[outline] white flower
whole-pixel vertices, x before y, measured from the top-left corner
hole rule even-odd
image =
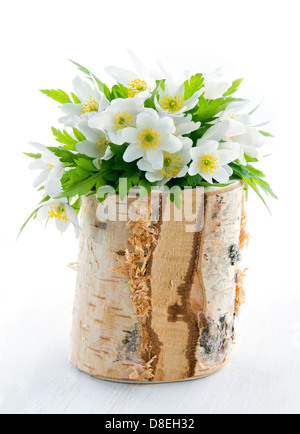
[[[171,77],[168,77],[165,82],[164,87],[164,91],[161,87],[158,89],[159,101],[156,95],[154,102],[157,110],[161,114],[166,114],[172,116],[183,116],[184,113],[194,108],[196,105],[202,92],[203,91],[197,91],[193,96],[186,100],[185,101],[184,94],[184,83],[179,85],[175,83]]]
[[[201,125],[201,122],[196,122],[192,121],[192,115],[190,114],[185,115],[187,116],[181,117],[174,117],[174,121],[176,128],[176,132],[174,133],[178,136],[182,136],[190,133],[199,129]]]
[[[128,90],[128,97],[133,98],[138,97],[143,99],[143,101],[149,98],[151,92],[155,87],[155,78],[157,75],[148,71],[140,61],[133,53],[128,50],[135,70],[135,72],[125,69],[113,66],[109,66],[105,68],[105,71],[119,83],[125,86]]]
[[[143,113],[138,114],[136,121],[136,127],[125,128],[120,134],[122,135],[122,141],[130,143],[130,144],[126,150],[123,157],[126,162],[131,162],[143,157],[147,159],[154,169],[160,170],[163,168],[164,158],[163,152],[176,153],[182,148],[182,142],[174,135],[175,131],[175,125],[173,119],[166,116],[161,119],[155,110],[149,109]]]
[[[106,131],[112,143],[117,144],[122,144],[120,137],[120,130],[130,127],[135,127],[136,123],[136,118],[138,113],[141,109],[143,103],[141,100],[134,98],[128,98],[126,99],[117,99],[113,100],[110,106],[104,111],[96,115],[90,119],[88,123],[90,127],[98,129],[102,131]]]
[[[259,154],[258,149],[264,145],[265,141],[264,137],[259,132],[257,129],[250,125],[250,115],[246,114],[237,114],[245,104],[234,103],[229,105],[225,111],[220,116],[220,120],[205,133],[202,138],[207,139],[216,140],[220,142],[220,149],[229,149],[238,150],[238,158],[241,164],[246,164],[245,154],[256,159]]]
[[[232,150],[219,150],[219,142],[212,140],[206,140],[200,139],[197,143],[197,147],[191,149],[190,153],[193,160],[189,169],[189,173],[192,177],[198,174],[209,183],[213,184],[213,179],[222,184],[227,183],[233,172],[228,164],[237,158],[236,152]]]
[[[45,194],[53,198],[57,197],[62,191],[61,179],[64,173],[64,166],[59,159],[54,153],[47,149],[44,145],[37,143],[29,143],[41,152],[41,158],[37,159],[29,165],[30,169],[37,170],[43,170],[40,174],[36,179],[33,185],[36,188],[45,183]]]
[[[193,144],[192,140],[186,137],[181,137],[180,139],[182,142],[182,148],[179,152],[175,153],[164,152],[163,155],[164,158],[163,163],[163,168],[159,170],[154,169],[149,161],[145,158],[139,160],[137,164],[139,169],[146,172],[145,176],[148,181],[153,182],[160,181],[160,185],[163,185],[169,181],[173,178],[178,178],[183,177],[187,174],[188,170],[188,164],[191,160],[190,150],[191,150]]]
[[[60,118],[59,121],[65,125],[70,127],[74,127],[80,118],[85,117],[89,114],[94,114],[100,112],[109,106],[109,102],[106,97],[102,94],[100,92],[96,85],[93,87],[88,83],[84,81],[78,76],[73,80],[73,87],[76,95],[80,101],[80,103],[67,103],[62,105],[62,111],[67,116]]]
[[[205,93],[204,95],[206,99],[215,100],[213,99],[221,98],[226,91],[230,88],[231,84],[231,83],[223,73],[219,70],[217,70],[211,75],[206,78],[205,79],[205,87],[204,89]]]
[[[66,232],[71,222],[75,228],[76,234],[78,234],[80,227],[77,214],[73,207],[69,205],[67,199],[63,198],[58,201],[50,201],[46,203],[39,210],[37,216],[38,220],[54,219],[56,224],[57,229],[62,233]]]
[[[89,128],[87,120],[83,120],[77,124],[77,128],[83,133],[87,140],[81,141],[76,144],[76,150],[80,153],[88,156],[95,159],[94,163],[97,168],[100,168],[100,160],[108,160],[112,158],[113,154],[109,146],[110,142],[105,132],[94,128]]]

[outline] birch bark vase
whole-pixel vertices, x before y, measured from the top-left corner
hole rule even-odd
[[[97,217],[97,199],[92,196],[84,199],[82,211],[82,230],[71,339],[70,362],[80,370],[99,378],[123,382],[148,383],[180,381],[208,376],[224,366],[231,351],[234,335],[234,322],[241,294],[237,294],[237,264],[240,243],[242,212],[244,200],[243,183],[237,182],[230,186],[204,193],[201,205],[204,218],[200,232],[191,232],[186,230],[187,221],[177,221],[172,214],[169,222],[164,220],[164,208],[160,202],[158,222],[142,221],[128,223],[121,218],[114,222],[102,223]]]

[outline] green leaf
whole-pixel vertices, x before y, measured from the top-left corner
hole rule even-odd
[[[74,161],[75,158],[78,157],[78,156],[67,150],[62,149],[58,147],[48,147],[47,149],[54,153],[60,160],[63,163],[71,164],[75,164]]]
[[[127,88],[123,85],[119,83],[118,85],[113,86],[111,93],[111,100],[119,98],[125,99],[128,98],[128,88]]]
[[[213,120],[216,115],[221,112],[224,111],[229,104],[236,101],[241,101],[243,100],[230,97],[224,97],[214,100],[208,100],[202,95],[199,100],[198,106],[195,115],[194,121],[199,121],[203,122]]]
[[[25,155],[31,158],[35,159],[39,159],[43,156],[41,154],[37,153],[22,153]]]
[[[96,81],[97,84],[100,91],[103,92],[106,97],[110,102],[111,100],[111,94],[109,88],[98,78],[86,68],[78,63],[74,61],[70,60],[78,69],[87,75],[91,80]]]
[[[249,156],[245,154],[245,158],[247,162],[248,163],[252,163],[250,162],[254,163],[260,161],[256,158],[254,158]]]
[[[65,145],[63,148],[65,150],[71,151],[75,151],[76,150],[75,145],[77,144],[77,140],[76,140],[66,131],[61,131],[53,127],[52,126],[52,131],[54,136],[55,136],[57,142],[58,142]]]
[[[73,132],[75,136],[78,141],[78,142],[85,141],[86,139],[86,138],[78,129],[74,128],[73,127]]]
[[[254,109],[249,112],[249,115],[251,115],[255,113],[260,107],[262,104],[261,102],[259,105],[254,108]]]
[[[198,91],[202,88],[204,87],[204,79],[203,75],[198,73],[190,78],[190,80],[187,80],[184,84],[184,96],[185,100],[189,99],[191,97]]]
[[[270,137],[273,138],[275,137],[271,134],[267,132],[260,130],[259,133],[266,137]]]
[[[94,166],[93,161],[92,159],[78,158],[74,160],[77,166],[89,172],[98,172],[98,169]]]
[[[40,90],[42,93],[56,101],[62,104],[69,103],[71,103],[72,102],[67,94],[63,91],[59,89],[57,90],[50,90],[46,89],[44,90]]]
[[[49,200],[51,199],[49,198],[51,197],[47,196],[45,198],[40,201],[39,205],[30,215],[20,229],[17,239],[18,240],[28,223],[32,220],[30,219],[35,219],[37,216],[38,211],[42,208],[43,204]]]
[[[81,104],[81,102],[79,98],[72,92],[71,95],[73,100],[75,104]]]
[[[226,97],[231,95],[236,92],[243,81],[245,79],[241,78],[234,81],[233,82],[231,86],[223,95],[223,97]]]
[[[148,108],[151,108],[156,109],[155,107],[154,100],[158,93],[159,88],[164,88],[165,80],[165,79],[161,80],[156,80],[156,86],[149,99],[145,101],[144,106]]]
[[[99,173],[96,174],[92,176],[91,177],[89,172],[85,172],[86,174],[86,178],[80,180],[78,183],[74,184],[68,188],[64,188],[64,190],[58,197],[58,198],[67,197],[74,197],[78,195],[81,196],[88,194],[95,186],[100,175]]]
[[[265,180],[259,179],[255,181],[263,191],[267,194],[276,199],[278,199],[277,195],[275,194],[270,186]]]

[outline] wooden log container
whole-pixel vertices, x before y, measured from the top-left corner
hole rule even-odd
[[[120,218],[115,221],[102,222],[97,215],[98,200],[92,196],[84,199],[82,209],[82,231],[78,267],[78,274],[71,339],[70,362],[79,369],[95,377],[116,381],[142,383],[172,382],[205,377],[222,368],[228,359],[233,344],[236,301],[237,264],[239,253],[242,209],[244,200],[243,183],[237,182],[230,186],[204,192],[196,213],[204,215],[199,232],[187,231],[187,221],[176,221],[174,212],[168,222],[164,218],[165,209],[161,199],[159,203],[158,221],[133,221],[129,223]]]

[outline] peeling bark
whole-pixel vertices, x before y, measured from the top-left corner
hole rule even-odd
[[[178,381],[206,376],[223,366],[231,350],[233,338],[236,301],[236,281],[241,231],[241,222],[243,198],[243,185],[239,182],[231,186],[206,193],[197,212],[204,210],[203,229],[199,232],[186,232],[187,221],[177,221],[172,213],[170,222],[164,219],[166,210],[160,201],[159,221],[153,224],[149,221],[141,222],[99,222],[96,216],[97,200],[93,197],[85,198],[82,211],[83,227],[78,265],[78,277],[75,301],[70,360],[76,367],[96,377],[130,382],[159,382]],[[187,203],[191,207],[195,207],[195,203]],[[190,199],[183,197],[184,204]]]

